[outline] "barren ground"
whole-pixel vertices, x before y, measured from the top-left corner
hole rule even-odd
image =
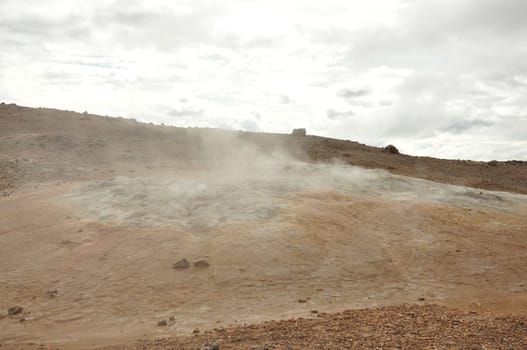
[[[199,348],[214,341],[224,348],[408,348],[527,348],[527,163],[515,161],[494,163],[441,160],[383,153],[381,149],[346,141],[319,138],[164,127],[70,112],[0,105],[0,314],[0,348],[58,347],[63,348]],[[191,267],[176,270],[172,265],[185,257]],[[209,267],[195,267],[191,263],[206,258]],[[8,316],[9,307],[22,306],[22,312]]]

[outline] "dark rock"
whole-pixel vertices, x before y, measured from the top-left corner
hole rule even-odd
[[[185,258],[182,259],[173,264],[173,268],[178,269],[183,269],[191,267],[187,259]]]
[[[292,135],[297,136],[306,136],[306,129],[304,128],[296,128],[298,129],[293,129],[292,134]]]
[[[199,267],[201,268],[205,267],[209,267],[210,265],[207,259],[198,259],[193,263],[194,267]]]
[[[45,293],[47,294],[49,298],[54,298],[56,297],[58,293],[57,289],[52,289],[54,290],[49,290]]]
[[[16,315],[22,313],[23,309],[23,307],[19,306],[13,306],[15,307],[10,307],[8,310],[8,315]]]
[[[160,321],[156,324],[159,326],[167,326],[167,322],[166,319],[164,319]]]
[[[212,344],[209,344],[203,347],[202,350],[220,350],[220,345],[216,343]]]
[[[393,145],[389,144],[391,145],[386,146],[383,150],[383,152],[393,154],[399,154],[399,150]]]

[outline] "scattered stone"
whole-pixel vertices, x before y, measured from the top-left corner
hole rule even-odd
[[[54,290],[49,290],[45,293],[47,294],[49,298],[54,298],[56,297],[58,293],[57,289],[52,289]]]
[[[200,268],[205,267],[209,267],[210,265],[207,259],[198,259],[193,263],[194,267],[198,267]]]
[[[292,134],[292,135],[297,136],[306,136],[306,129],[304,128],[296,128],[298,129],[293,129]]]
[[[191,267],[187,259],[185,258],[182,259],[173,264],[173,268],[178,269],[183,269]]]
[[[420,297],[419,296],[418,301],[425,301],[425,298],[424,297]]]
[[[298,303],[307,303],[307,300],[305,299],[298,299]]]
[[[199,328],[195,328],[193,331],[194,335],[195,334],[201,333],[200,332]]]
[[[389,144],[391,145],[386,146],[383,150],[383,152],[393,154],[399,154],[399,150],[393,145]]]
[[[314,314],[318,314],[318,310],[311,310],[310,312]]]
[[[160,326],[167,326],[167,323],[166,319],[164,319],[159,321],[158,321],[157,325]]]
[[[169,319],[169,321],[174,321],[175,319],[175,317],[174,316],[170,316]]]
[[[19,306],[13,306],[8,309],[8,315],[16,315],[22,313],[23,309],[23,307]]]

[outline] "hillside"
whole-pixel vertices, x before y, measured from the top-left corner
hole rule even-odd
[[[449,160],[384,153],[382,149],[348,141],[313,136],[293,137],[289,135],[242,132],[208,129],[180,128],[139,123],[133,120],[107,117],[51,109],[22,107],[8,104],[0,104],[0,175],[0,193],[6,194],[26,183],[58,180],[99,178],[120,172],[141,171],[148,167],[179,166],[193,161],[196,154],[221,135],[254,145],[260,150],[267,153],[277,150],[284,151],[299,159],[311,161],[338,161],[367,168],[384,169],[396,174],[420,178],[433,181],[493,190],[527,194],[527,161],[491,162],[478,162],[466,160]],[[215,145],[211,151],[226,153],[232,152],[225,140],[221,146]]]
[[[80,348],[137,349],[197,349],[213,343],[224,349],[298,349],[387,348],[519,349],[527,347],[527,162],[516,161],[492,163],[435,159],[390,153],[354,142],[311,136],[299,136],[149,125],[130,120],[48,109],[38,109],[1,104],[0,113],[0,349]]]

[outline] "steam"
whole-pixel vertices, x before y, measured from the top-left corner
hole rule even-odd
[[[343,195],[362,196],[398,201],[413,201],[450,206],[496,210],[513,210],[517,205],[527,205],[527,196],[515,195],[503,192],[493,192],[458,186],[448,185],[402,176],[394,175],[382,170],[371,170],[339,163],[308,163],[294,158],[278,145],[268,147],[244,141],[232,135],[219,134],[214,137],[200,139],[189,154],[192,165],[191,170],[173,170],[170,175],[127,177],[119,176],[106,181],[97,181],[84,184],[66,196],[87,215],[97,220],[124,225],[155,226],[178,226],[186,230],[205,231],[224,225],[272,220],[278,212],[297,200],[306,192],[335,192]]]

